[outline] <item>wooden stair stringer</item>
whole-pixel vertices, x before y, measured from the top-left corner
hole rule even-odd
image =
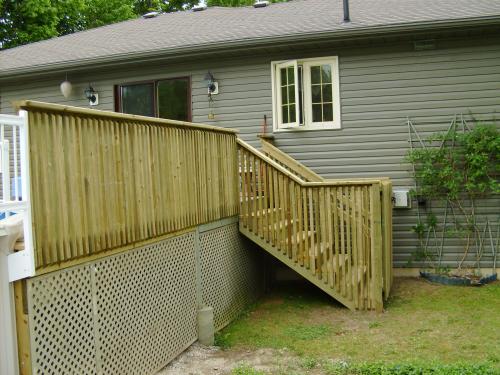
[[[271,255],[277,259],[322,290],[336,300],[351,310],[355,312],[355,306],[354,301],[351,301],[332,288],[322,280],[318,279],[317,276],[308,269],[295,262],[271,244],[261,238],[243,226],[240,221],[239,229],[241,233]]]

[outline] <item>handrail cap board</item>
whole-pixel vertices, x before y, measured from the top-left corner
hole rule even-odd
[[[56,104],[42,102],[29,100],[13,101],[14,107],[17,111],[21,109],[38,111],[39,110],[60,113],[66,113],[75,115],[79,115],[91,117],[102,117],[125,121],[136,122],[146,122],[149,124],[168,126],[183,128],[190,128],[196,130],[223,132],[233,134],[237,134],[239,131],[235,129],[225,128],[206,124],[202,124],[152,117],[136,115],[120,113],[110,111],[91,109],[79,107]]]
[[[320,182],[308,182],[303,180],[299,177],[292,173],[264,154],[263,153],[244,141],[240,138],[237,138],[236,140],[238,144],[279,171],[295,182],[304,187],[321,187],[355,185],[366,185],[381,184],[382,180],[380,179],[367,179],[339,180],[327,180]]]

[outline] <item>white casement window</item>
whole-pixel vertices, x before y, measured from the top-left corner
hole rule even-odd
[[[332,57],[272,62],[273,100],[274,131],[328,129],[340,129],[340,101],[339,88],[338,57]]]

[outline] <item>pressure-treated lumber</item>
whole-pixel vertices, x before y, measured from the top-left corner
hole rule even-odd
[[[314,176],[313,172],[296,163],[289,163],[289,157],[266,145],[262,153],[238,138],[239,161],[251,160],[251,168],[240,167],[240,179],[242,183],[240,231],[268,252],[346,306],[351,309],[371,309],[383,311],[383,295],[387,298],[392,281],[392,259],[391,228],[392,224],[391,183],[389,179],[326,180]],[[264,190],[258,188],[263,181]]]
[[[15,301],[16,321],[17,343],[18,349],[19,371],[20,375],[32,375],[31,362],[31,348],[29,332],[29,321],[27,311],[27,301],[25,301],[26,295],[25,291],[26,285],[25,280],[21,280],[14,282],[14,295]]]
[[[288,169],[300,177],[305,181],[311,181],[320,182],[324,180],[323,178],[310,169],[305,166],[301,163],[282,151],[278,148],[273,145],[267,140],[260,137],[261,143],[262,152],[275,161],[284,167]]]
[[[50,269],[100,254],[118,251],[140,243],[204,223],[239,214],[238,165],[235,132],[215,127],[34,102],[24,102],[19,105],[28,112],[30,135],[31,192],[34,240],[37,273],[43,273],[44,268]]]

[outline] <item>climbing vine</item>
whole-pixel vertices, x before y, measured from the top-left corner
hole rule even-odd
[[[448,131],[444,133],[436,133],[420,142],[423,147],[412,149],[407,155],[406,160],[412,165],[416,184],[413,193],[420,205],[427,204],[426,218],[420,218],[413,228],[419,239],[419,248],[416,253],[417,259],[433,263],[435,255],[428,250],[429,237],[433,234],[436,239],[437,216],[432,212],[432,202],[441,207],[446,207],[443,235],[461,238],[465,240],[464,252],[459,265],[460,269],[473,246],[476,252],[475,263],[479,268],[479,262],[486,246],[490,244],[496,260],[496,247],[498,243],[498,234],[495,246],[491,237],[491,226],[489,222],[481,229],[476,213],[476,201],[481,198],[500,193],[500,132],[494,125],[480,124],[471,129],[465,127],[459,131],[453,122]],[[438,262],[433,267],[440,269],[442,253],[438,253]],[[450,219],[447,227],[448,207],[450,212]],[[489,236],[491,244],[485,243]]]

